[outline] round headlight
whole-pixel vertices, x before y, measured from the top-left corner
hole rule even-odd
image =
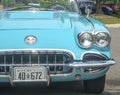
[[[93,37],[91,33],[85,32],[84,33],[80,33],[78,37],[79,44],[84,48],[90,48],[93,44]]]
[[[96,42],[95,40],[97,46],[102,48],[108,46],[110,44],[111,40],[111,38],[109,34],[104,32],[101,32],[96,34],[96,40],[95,38]]]

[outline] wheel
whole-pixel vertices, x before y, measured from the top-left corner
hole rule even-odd
[[[105,83],[105,75],[101,77],[96,79],[88,80],[84,80],[83,84],[84,82],[84,88],[85,92],[90,93],[102,93],[104,89]]]

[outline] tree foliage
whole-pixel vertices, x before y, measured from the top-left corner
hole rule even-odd
[[[13,0],[1,0],[1,3],[6,4],[12,4],[13,2]]]
[[[0,0],[2,4],[7,5],[12,5],[16,3],[14,2],[18,3],[17,2],[19,3],[22,2],[26,2],[30,3],[28,2],[33,3],[38,3],[42,6],[41,7],[45,6],[43,7],[48,6],[52,4],[57,4],[58,3],[64,5],[71,5],[68,3],[71,3],[67,1],[69,0]]]

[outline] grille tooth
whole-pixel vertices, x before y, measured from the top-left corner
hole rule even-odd
[[[44,54],[40,54],[40,63],[46,63],[46,55]]]
[[[14,57],[14,64],[20,63],[18,64],[23,63],[22,58],[23,58],[22,55],[16,54]]]
[[[48,57],[48,63],[55,63],[55,59],[54,61],[55,55],[53,54],[49,54]]]
[[[23,64],[29,64],[29,55],[25,54],[23,56]]]
[[[0,64],[3,64],[4,60],[4,56],[0,55]]]
[[[31,63],[38,64],[38,55],[32,55],[31,58]]]
[[[0,53],[0,74],[3,73],[9,73],[10,67],[11,66],[14,66],[20,64],[20,66],[28,65],[28,63],[31,67],[32,64],[36,64],[46,66],[50,71],[50,73],[55,73],[53,74],[62,73],[60,74],[66,73],[70,73],[72,70],[72,68],[64,66],[63,65],[73,61],[73,57],[71,53],[67,52],[59,51],[37,51],[36,53],[29,51],[22,51],[16,52],[18,51],[12,52],[13,51],[7,52],[9,51]],[[10,65],[10,66],[6,66],[6,65]],[[51,65],[52,64],[54,65]]]

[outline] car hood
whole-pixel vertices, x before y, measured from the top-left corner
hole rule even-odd
[[[4,13],[0,22],[0,50],[7,49],[48,49],[62,49],[69,50],[73,52],[76,52],[76,54],[81,54],[77,52],[80,52],[82,53],[82,50],[80,51],[80,47],[78,46],[77,39],[79,33],[83,31],[88,31],[92,32],[93,27],[91,23],[85,18],[78,15],[73,14],[69,14],[66,12],[59,12],[61,13],[55,12],[44,12],[33,14],[30,12],[23,14],[19,15],[21,14],[18,12],[6,12],[8,13]],[[37,42],[34,44],[27,44],[25,41],[26,37],[31,36],[31,35],[37,38]],[[30,14],[32,15],[27,15]]]
[[[39,12],[33,11],[18,11],[20,12],[16,11],[15,12],[11,11],[12,12],[8,11],[10,12],[1,12],[1,18],[0,25],[0,29],[66,29],[71,28],[72,25],[71,24],[69,16],[67,12],[59,12],[43,11],[37,11]]]

